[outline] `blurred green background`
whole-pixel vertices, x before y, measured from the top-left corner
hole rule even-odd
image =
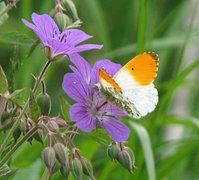
[[[119,165],[111,161],[106,154],[106,146],[99,143],[84,134],[76,138],[76,145],[81,150],[81,154],[88,158],[92,161],[96,178],[100,180],[122,180],[134,179],[145,180],[149,179],[168,180],[199,180],[199,118],[199,88],[198,84],[199,48],[199,5],[198,0],[125,0],[121,1],[117,0],[73,0],[76,6],[80,17],[83,22],[81,29],[95,37],[86,42],[103,44],[104,48],[100,51],[87,52],[82,54],[92,65],[98,59],[107,58],[123,65],[129,60],[137,54],[144,51],[155,51],[160,57],[158,77],[155,83],[158,89],[160,101],[155,111],[139,121],[135,121],[129,118],[124,118],[124,121],[128,123],[131,130],[131,135],[126,145],[132,148],[135,154],[136,164],[136,169],[135,174],[131,175]],[[33,53],[28,56],[33,40],[37,38],[29,29],[22,24],[21,18],[31,20],[31,14],[34,12],[42,14],[49,14],[54,7],[54,0],[48,1],[20,0],[16,7],[9,12],[9,18],[4,24],[0,26],[0,62],[7,75],[15,78],[10,82],[11,89],[26,88],[25,97],[28,95],[28,90],[32,87],[34,80],[32,74],[38,74],[46,60],[43,50],[41,45],[37,46]],[[18,180],[35,180],[40,179],[44,166],[41,161],[40,156],[43,146],[36,142],[31,145],[27,143],[22,146],[14,155],[11,162],[11,167],[15,168],[19,168],[16,173],[11,179]],[[58,62],[51,66],[47,73],[46,82],[47,90],[52,98],[53,104],[51,115],[56,117],[60,112],[59,94],[64,94],[61,85],[64,74],[69,71],[68,65],[68,61],[64,60]],[[13,73],[11,62],[13,58],[19,61],[19,67],[17,71]],[[16,48],[16,38],[22,35],[26,38],[18,42],[19,46]],[[56,174],[53,179],[61,179],[60,174]],[[68,179],[73,179],[72,176]]]

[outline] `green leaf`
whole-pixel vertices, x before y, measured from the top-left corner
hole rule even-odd
[[[1,66],[0,64],[0,94],[5,94],[8,90],[8,82],[5,74],[2,67]]]
[[[60,96],[61,110],[62,114],[66,121],[68,121],[70,119],[69,115],[69,111],[70,105],[64,98],[61,94]]]
[[[35,40],[32,39],[23,34],[22,34],[15,32],[9,32],[7,33],[0,33],[0,42],[8,43],[12,44],[16,44],[16,43],[20,45],[33,46],[31,45],[35,43]]]
[[[97,128],[97,129],[91,132],[87,133],[82,133],[90,137],[99,143],[103,145],[106,145],[107,146],[112,140],[104,130],[100,128]]]
[[[19,89],[17,90],[16,90],[11,94],[8,96],[8,99],[14,103],[18,105],[23,105],[24,101],[22,97],[22,92],[23,94],[24,89]]]
[[[41,179],[40,177],[42,166],[43,165],[41,161],[39,159],[30,161],[31,162],[30,165],[24,168],[19,169],[16,174],[12,180],[37,180]],[[25,153],[28,153],[28,156],[32,156],[27,152]],[[37,155],[37,159],[39,156],[40,155]],[[30,149],[31,151],[33,150],[31,149]],[[32,152],[35,153],[35,152],[36,151]],[[24,157],[24,154],[23,155]]]
[[[133,122],[129,122],[129,124],[133,127],[137,134],[140,140],[144,154],[146,164],[148,175],[148,179],[151,180],[155,180],[156,178],[156,172],[155,165],[151,143],[149,136],[145,128],[142,126],[138,124]]]
[[[30,91],[29,107],[30,113],[30,118],[34,121],[36,121],[39,117],[41,114],[41,110],[39,106],[36,101],[32,91]]]
[[[3,180],[7,180],[8,178],[16,173],[16,170],[11,169],[7,164],[4,164],[0,169],[0,179]]]
[[[5,13],[1,16],[0,17],[0,25],[1,25],[8,19],[8,15],[9,14]],[[0,2],[0,13],[1,15],[4,10],[6,6],[5,3],[6,2]]]
[[[38,130],[32,137],[38,142],[42,144],[43,144],[42,132],[41,134]]]
[[[20,137],[22,132],[21,131],[19,127],[14,131],[13,136],[15,144],[19,138]]]

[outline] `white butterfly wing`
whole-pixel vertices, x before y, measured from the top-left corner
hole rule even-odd
[[[116,74],[113,78],[117,84],[118,84],[122,91],[123,96],[129,100],[129,101],[135,105],[135,107],[141,115],[141,116],[145,116],[146,115],[154,110],[158,102],[158,92],[153,83],[154,78],[156,75],[156,70],[158,63],[158,57],[154,57],[154,54],[148,53],[144,53],[136,57],[128,63],[119,71]],[[136,75],[141,77],[138,78],[140,79],[136,79]],[[143,64],[140,65],[139,63],[142,63],[143,60]]]

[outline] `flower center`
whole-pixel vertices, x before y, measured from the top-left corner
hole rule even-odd
[[[66,41],[66,36],[67,38],[66,34],[63,34],[59,36],[59,39],[60,41],[65,43]]]
[[[105,106],[108,102],[96,95],[95,94],[91,100],[90,98],[90,101],[88,103],[88,113],[93,117],[98,119],[102,119],[102,117],[104,118],[105,113],[106,115],[106,108]]]
[[[97,107],[96,108],[97,111],[109,102],[106,101]]]
[[[59,39],[60,42],[65,43],[67,42],[67,35],[68,34],[64,33],[59,34],[61,33],[57,30],[55,29],[54,28],[52,37],[55,39]]]

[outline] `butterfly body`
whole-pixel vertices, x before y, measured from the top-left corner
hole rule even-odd
[[[137,56],[131,60],[112,77],[103,68],[99,69],[99,78],[101,89],[101,93],[106,96],[107,100],[119,107],[124,111],[130,116],[134,118],[138,119],[146,115],[154,110],[157,104],[158,100],[158,94],[157,90],[154,86],[153,81],[157,74],[158,64],[158,57],[155,53],[149,52],[144,53]]]
[[[135,107],[135,105],[126,98],[123,94],[119,86],[115,81],[115,85],[113,88],[111,84],[108,83],[112,82],[112,79],[107,73],[104,69],[100,69],[99,71],[99,75],[105,74],[107,75],[106,80],[107,81],[102,82],[103,81],[101,78],[101,83],[104,85],[102,86],[101,87],[101,91],[102,95],[104,95],[106,99],[114,104],[123,110],[128,114],[134,114],[135,118],[139,118],[141,117],[139,113]]]

